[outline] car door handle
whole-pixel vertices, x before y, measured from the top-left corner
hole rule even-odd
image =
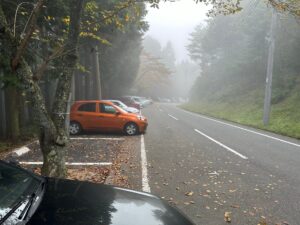
[[[80,115],[80,117],[84,115],[82,114],[78,114],[79,117]]]

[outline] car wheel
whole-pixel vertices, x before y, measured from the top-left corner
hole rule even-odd
[[[75,135],[79,134],[82,130],[81,126],[78,122],[72,121],[70,122],[69,131],[71,135]]]
[[[130,123],[126,124],[124,129],[126,134],[131,136],[134,135],[135,135],[139,132],[138,127],[135,123]]]

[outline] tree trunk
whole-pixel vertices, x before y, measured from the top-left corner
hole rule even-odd
[[[1,126],[0,135],[0,139],[1,137],[6,138],[7,136],[7,125],[6,127],[7,122],[6,111],[5,93],[4,91],[0,89],[0,122]],[[0,75],[1,77],[1,73],[0,71]],[[0,84],[1,86],[1,81]]]
[[[42,170],[42,174],[48,174],[58,176],[65,176],[65,148],[68,143],[68,134],[69,132],[66,128],[66,122],[68,122],[68,105],[71,88],[72,79],[77,61],[77,51],[80,28],[81,15],[84,7],[84,0],[70,0],[71,7],[70,22],[70,27],[67,42],[65,48],[66,55],[63,58],[63,72],[60,76],[58,81],[52,113],[52,118],[56,129],[55,144],[54,146],[50,136],[49,140],[47,136],[42,136],[48,133],[45,129],[46,133],[41,133],[40,139],[44,158],[44,162]]]
[[[65,145],[59,145],[55,140],[56,135],[52,135],[56,133],[56,129],[52,129],[49,127],[41,127],[39,139],[41,150],[43,155],[43,159],[42,174],[51,177],[61,177],[61,178],[65,177],[66,172],[65,163]]]
[[[65,53],[62,59],[62,63],[64,67],[58,82],[53,108],[54,110],[51,118],[46,106],[45,101],[38,83],[33,79],[33,75],[31,69],[17,47],[17,41],[10,31],[2,8],[0,3],[0,43],[4,43],[0,47],[0,52],[12,57],[13,53],[18,52],[17,57],[13,56],[15,60],[12,66],[12,75],[16,75],[20,83],[21,88],[26,92],[28,97],[32,104],[33,108],[34,116],[40,128],[40,144],[43,155],[43,161],[42,174],[47,176],[56,177],[65,177],[66,172],[65,163],[65,149],[68,143],[68,138],[67,131],[65,127],[67,107],[70,91],[71,81],[75,66],[76,65],[78,41],[80,30],[80,24],[81,14],[84,7],[84,0],[70,0],[70,7],[71,11],[69,32],[65,47],[64,49]],[[26,48],[26,44],[21,47],[22,52]],[[43,2],[42,0],[38,2]]]
[[[33,81],[33,75],[31,70],[23,58],[22,58],[19,66],[16,72],[17,77],[19,78],[23,88],[26,92],[29,99],[32,104],[33,111],[34,115],[33,116],[40,128],[40,133],[39,138],[41,150],[43,154],[43,159],[44,163],[42,169],[42,174],[47,176],[56,177],[65,177],[64,154],[64,148],[66,144],[62,142],[60,137],[54,124],[49,115],[42,92],[37,82]]]
[[[19,114],[19,128],[20,126],[21,130],[25,130],[23,129],[26,128],[29,123],[28,110],[28,108],[26,102],[26,97],[24,96],[19,92],[18,91],[19,101],[19,108],[18,106]],[[23,131],[22,134],[23,136]]]
[[[18,93],[16,89],[16,87],[10,86],[11,87],[7,87],[5,97],[6,95],[6,102],[8,119],[7,121],[8,133],[8,137],[12,139],[13,141],[17,141],[20,135],[19,116],[18,97]]]

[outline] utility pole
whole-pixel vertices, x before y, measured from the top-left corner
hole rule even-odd
[[[101,82],[101,77],[100,70],[99,59],[98,46],[96,46],[94,52],[95,67],[96,79],[96,96],[98,100],[102,99]]]
[[[269,42],[268,64],[267,66],[266,85],[265,90],[264,109],[263,124],[267,125],[269,124],[269,120],[271,108],[271,104],[272,84],[273,69],[274,59],[275,39],[276,26],[277,24],[277,13],[274,8],[272,12],[272,17],[270,33]]]

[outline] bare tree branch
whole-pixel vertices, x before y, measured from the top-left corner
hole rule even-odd
[[[38,1],[33,10],[32,15],[29,21],[28,20],[29,28],[27,33],[26,33],[24,38],[22,39],[20,44],[18,48],[15,56],[12,61],[12,69],[15,70],[19,63],[21,58],[23,55],[25,51],[31,37],[34,31],[36,26],[37,18],[43,5],[45,0],[38,0]]]
[[[41,79],[42,76],[47,69],[48,65],[51,61],[57,57],[61,56],[61,55],[64,51],[64,46],[62,46],[55,51],[42,62],[42,63],[38,68],[35,73],[33,77],[33,79],[37,81]]]

